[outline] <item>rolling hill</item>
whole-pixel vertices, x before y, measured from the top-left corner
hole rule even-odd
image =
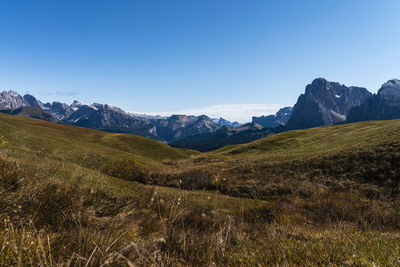
[[[111,133],[16,116],[0,114],[0,241],[3,245],[0,255],[0,265],[64,265],[68,266],[183,265],[300,265],[304,266],[333,265],[361,265],[372,262],[377,265],[399,264],[400,222],[400,184],[400,124],[399,120],[365,122],[285,132],[242,145],[233,145],[205,153],[171,147],[156,141],[132,135]],[[140,183],[129,179],[129,175],[136,172],[136,167],[142,170]]]
[[[155,167],[161,164],[162,160],[185,158],[194,153],[192,151],[173,148],[163,143],[135,135],[105,132],[91,129],[47,122],[41,120],[0,114],[0,137],[3,141],[3,148],[19,150],[25,154],[33,153],[44,152],[43,156],[52,157],[56,157],[60,160],[72,161],[76,162],[82,158],[86,158],[87,164],[93,160],[93,168],[99,168],[95,161],[100,159],[104,160],[111,159],[115,157],[128,157],[133,156],[143,164]]]
[[[313,190],[319,190],[327,184],[332,185],[349,182],[369,187],[380,186],[389,192],[399,192],[400,161],[400,154],[398,150],[400,143],[400,120],[375,121],[291,131],[270,136],[247,144],[229,146],[183,160],[177,162],[176,174],[171,176],[168,184],[176,184],[176,179],[182,180],[185,185],[185,178],[191,180],[189,173],[201,174],[203,183],[196,187],[187,182],[189,189],[213,188],[217,173],[219,191],[230,195],[237,196],[264,199],[269,199],[283,192],[289,194],[309,194]],[[204,185],[204,180],[208,180],[208,185]]]

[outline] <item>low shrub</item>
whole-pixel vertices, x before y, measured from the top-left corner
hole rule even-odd
[[[102,168],[102,172],[108,175],[126,180],[130,181],[134,181],[142,183],[146,183],[147,172],[135,159],[129,158],[122,158],[114,160],[109,162]]]

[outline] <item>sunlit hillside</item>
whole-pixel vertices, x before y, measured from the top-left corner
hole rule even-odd
[[[206,153],[172,148],[159,142],[131,135],[116,134],[14,116],[0,114],[0,245],[0,265],[91,266],[182,265],[308,265],[364,265],[372,263],[379,265],[400,265],[400,198],[399,192],[400,163],[400,120],[367,122],[289,132],[268,137],[248,144],[228,147]]]

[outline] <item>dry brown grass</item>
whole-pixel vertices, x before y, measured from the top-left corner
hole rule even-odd
[[[7,118],[14,128],[0,127],[0,266],[195,266],[239,266],[299,265],[304,266],[400,266],[399,149],[395,137],[389,142],[381,140],[385,134],[378,124],[372,127],[376,134],[369,132],[365,140],[373,140],[366,146],[347,147],[338,141],[334,144],[321,142],[329,131],[325,128],[319,131],[287,133],[286,138],[278,137],[237,148],[229,148],[176,161],[176,153],[169,159],[167,148],[160,161],[152,154],[159,145],[152,143],[152,152],[145,151],[145,140],[128,139],[129,145],[124,147],[125,136],[112,135],[105,141],[103,132],[98,136],[86,137],[90,144],[73,140],[71,147],[67,147],[67,134],[58,135],[65,127],[55,127],[44,133],[46,126],[43,122],[26,125],[18,130],[20,122]],[[146,165],[145,175],[139,180],[134,174],[132,179],[143,183],[127,181],[137,168],[130,169],[132,164],[119,165],[113,170],[132,170],[127,173],[101,172],[108,163],[121,158],[138,159],[139,169]],[[358,139],[352,134],[354,126],[333,128],[349,138],[346,145]],[[78,129],[73,132],[74,139],[89,131]],[[128,153],[135,150],[135,142],[140,142],[141,153]],[[151,156],[151,164],[144,164],[147,158],[143,155]],[[174,150],[182,158],[186,153]],[[120,146],[120,150],[112,149],[113,144]],[[28,136],[18,136],[24,130]],[[328,140],[337,140],[329,135]]]
[[[142,167],[135,159],[131,158],[120,158],[112,160],[105,164],[102,168],[102,172],[108,175],[130,181],[134,181],[144,183],[146,182],[147,170]]]
[[[387,264],[399,264],[400,254],[398,228],[398,203],[358,201],[363,198],[352,192],[321,195],[314,199],[295,198],[276,201],[269,204],[245,202],[233,206],[237,209],[223,208],[222,197],[216,202],[207,198],[204,202],[193,199],[191,194],[166,195],[151,187],[141,188],[142,194],[120,197],[102,191],[79,187],[75,184],[43,175],[46,171],[11,162],[1,161],[3,167],[0,171],[1,178],[14,176],[21,180],[16,187],[3,193],[0,198],[0,247],[0,265],[71,266],[127,266],[226,265],[268,265],[281,264],[320,265],[336,264],[340,265]]]

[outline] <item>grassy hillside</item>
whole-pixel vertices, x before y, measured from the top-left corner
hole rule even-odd
[[[397,177],[400,177],[400,163],[398,165],[400,140],[400,119],[391,121],[375,121],[286,132],[268,137],[248,144],[224,147],[218,150],[197,155],[185,160],[175,161],[175,173],[165,183],[174,184],[173,180],[180,180],[191,179],[186,174],[191,173],[203,176],[203,183],[198,185],[192,184],[192,188],[215,187],[217,182],[220,192],[232,195],[267,199],[276,194],[266,189],[269,185],[281,192],[299,192],[302,188],[298,183],[303,183],[311,191],[316,190],[317,181],[323,184],[330,180],[332,184],[343,180],[372,185],[385,185],[386,189],[397,190]],[[208,180],[208,185],[204,185],[204,180]]]
[[[25,155],[32,153],[42,153],[43,156],[81,163],[93,168],[98,168],[106,160],[118,157],[133,157],[146,166],[157,168],[163,160],[185,158],[194,153],[193,151],[172,148],[165,144],[145,138],[133,135],[111,133],[84,128],[52,123],[39,120],[0,114],[0,139],[2,143],[1,147],[21,152]]]
[[[209,153],[202,153],[172,148],[162,143],[131,135],[115,134],[0,114],[0,266],[44,265],[85,266],[188,265],[299,265],[303,266],[340,265],[400,265],[400,210],[399,181],[400,139],[399,135],[400,121],[369,122],[289,132],[273,136],[244,145],[226,147]],[[127,162],[145,169],[143,184],[107,175],[102,169],[119,159],[135,159]],[[128,170],[131,166],[122,165],[116,167]]]
[[[304,130],[299,130],[287,132],[265,138],[228,150],[225,149],[226,154],[241,156],[245,155],[260,155],[271,159],[278,160],[311,156],[313,157],[320,154],[335,153],[342,151],[347,151],[350,149],[360,149],[400,141],[400,120],[394,120],[390,121],[374,121],[315,128]]]

